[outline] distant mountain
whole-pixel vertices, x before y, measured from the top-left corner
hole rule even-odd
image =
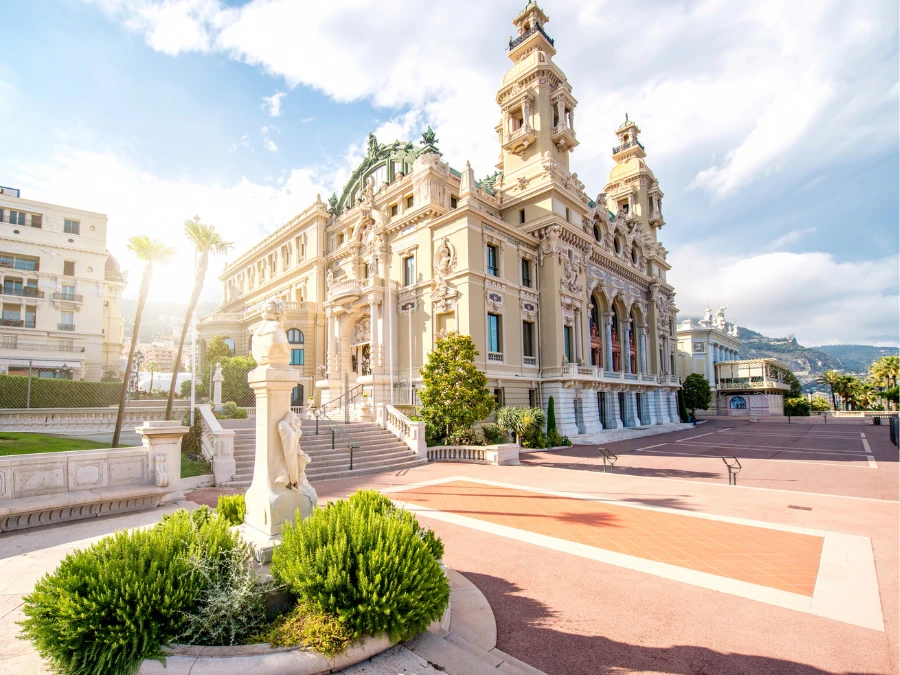
[[[794,336],[776,338],[768,337],[744,327],[739,327],[739,337],[742,342],[740,354],[742,359],[765,358],[776,358],[788,365],[802,383],[810,382],[827,370],[834,370],[858,372],[857,368],[850,368],[839,358],[820,349],[805,347],[799,344]],[[868,368],[867,364],[861,369],[862,373]]]
[[[870,364],[874,361],[884,356],[898,356],[898,349],[889,347],[879,347],[868,345],[839,345],[825,345],[817,347],[815,349],[839,359],[847,369],[857,371],[867,371]]]

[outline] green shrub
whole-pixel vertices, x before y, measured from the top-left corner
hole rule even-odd
[[[547,418],[547,431],[548,435],[551,431],[555,431],[557,428],[556,424],[555,411],[555,404],[553,396],[550,396],[548,401]]]
[[[273,577],[305,602],[324,612],[336,617],[351,630],[353,636],[387,634],[395,641],[407,639],[426,629],[430,623],[441,616],[449,600],[449,585],[431,547],[423,539],[414,516],[385,504],[384,500],[364,493],[354,499],[337,501],[315,510],[309,518],[282,525],[282,545],[275,549],[271,566]]]
[[[266,618],[266,596],[273,587],[271,580],[262,581],[249,560],[249,555],[246,545],[241,545],[225,551],[213,558],[194,552],[187,558],[192,572],[204,581],[204,588],[194,609],[185,613],[185,626],[178,639],[189,644],[198,645],[233,645],[243,643],[249,635],[264,625]]]
[[[485,437],[481,430],[470,428],[459,428],[447,436],[445,440],[445,445],[485,446]]]
[[[245,497],[242,493],[237,495],[219,495],[216,508],[217,514],[225,519],[232,526],[243,524],[246,513],[246,508]]]
[[[122,382],[90,382],[60,379],[38,378],[35,374],[31,379],[30,408],[58,408],[103,407],[116,406],[118,403],[122,387]],[[0,375],[0,408],[25,408],[28,403],[28,376]]]
[[[550,444],[548,435],[541,432],[533,433],[522,439],[522,447],[532,449],[540,449],[549,447]]]
[[[209,583],[188,560],[193,556],[213,560],[238,546],[237,537],[229,532],[227,521],[214,517],[209,509],[203,507],[193,512],[179,511],[165,517],[153,528],[118,532],[88,547],[69,554],[54,572],[43,577],[24,601],[25,620],[21,622],[23,639],[28,639],[55,670],[72,675],[133,673],[144,659],[162,657],[161,646],[178,638],[187,622],[185,612],[196,606]]]
[[[498,426],[505,430],[510,434],[515,436],[519,417],[523,409],[513,407],[505,406],[496,411],[496,421]]]
[[[215,412],[216,419],[247,419],[248,415],[248,411],[245,409],[240,407],[233,401],[229,401],[222,404],[222,410]]]
[[[342,652],[354,641],[355,637],[352,631],[338,617],[324,612],[311,604],[301,601],[290,611],[280,616],[263,631],[252,638],[252,642],[267,642],[273,647],[302,646],[330,657]]]
[[[435,559],[439,560],[443,558],[444,549],[442,541],[434,535],[433,531],[428,528],[419,525],[417,520],[413,514],[397,506],[386,496],[375,490],[359,490],[348,498],[353,507],[388,516],[406,519],[410,525],[418,528],[418,534],[428,547]]]
[[[810,416],[811,405],[807,399],[802,397],[786,398],[783,405],[785,415],[796,416]]]
[[[556,429],[551,430],[547,435],[548,441],[548,447],[572,446],[569,438],[560,434]]]
[[[499,444],[508,443],[510,439],[506,431],[498,425],[492,424],[482,425],[481,430],[484,436],[486,443],[491,444]]]

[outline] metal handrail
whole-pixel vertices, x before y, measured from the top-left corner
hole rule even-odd
[[[331,421],[327,416],[328,407],[334,405],[334,409],[343,407],[345,412],[344,417],[344,424],[349,423],[349,406],[353,399],[359,397],[363,391],[363,385],[358,385],[337,398],[329,401],[317,409]],[[336,406],[342,399],[346,400]]]
[[[615,463],[618,459],[617,455],[616,455],[609,451],[605,448],[598,448],[598,452],[600,453],[603,458],[604,473],[607,472],[607,462],[609,465],[609,471],[610,473],[614,472],[614,467]]]
[[[737,474],[741,471],[742,467],[739,461],[736,457],[730,457],[733,462],[728,462],[729,458],[723,455],[722,459],[728,468],[729,476],[729,485],[737,485]]]
[[[350,470],[353,470],[353,456],[354,450],[359,449],[359,443],[353,440],[351,436],[338,426],[330,424],[329,429],[332,435],[332,442],[331,446],[333,451],[335,448],[335,436],[340,435],[341,439],[347,446],[350,452]]]

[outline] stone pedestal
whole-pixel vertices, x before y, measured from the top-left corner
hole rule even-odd
[[[297,371],[287,365],[270,364],[258,367],[248,374],[248,382],[256,396],[256,450],[253,481],[246,494],[246,515],[241,534],[254,549],[274,546],[281,531],[282,522],[294,519],[298,509],[302,518],[308,517],[313,509],[309,500],[302,492],[276,483],[275,477],[284,462],[284,451],[278,425],[290,411],[290,393],[297,383]]]
[[[184,495],[180,488],[181,476],[181,441],[183,436],[189,432],[189,428],[174,420],[168,421],[156,420],[158,421],[146,421],[134,430],[142,437],[142,444],[148,451],[149,482],[160,487],[174,488],[173,492],[162,498],[159,505],[184,500]]]

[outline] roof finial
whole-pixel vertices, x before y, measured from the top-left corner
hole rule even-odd
[[[625,119],[626,123],[629,121],[629,117],[627,112],[626,111]]]

